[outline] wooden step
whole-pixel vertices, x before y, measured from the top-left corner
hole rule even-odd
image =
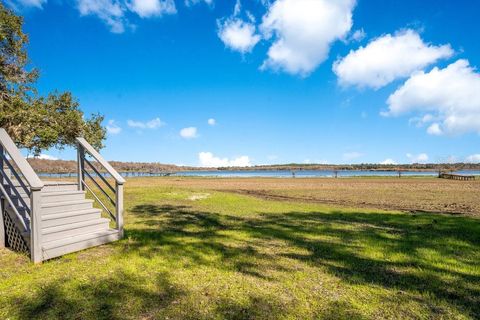
[[[42,241],[46,242],[58,240],[65,238],[79,235],[84,234],[91,233],[108,230],[110,220],[105,218],[98,218],[98,219],[83,221],[69,224],[65,225],[55,226],[42,229]]]
[[[67,201],[81,200],[85,199],[85,191],[72,190],[69,190],[65,191],[60,191],[42,192],[42,203],[62,202]]]
[[[73,191],[78,190],[78,186],[77,183],[71,182],[66,182],[48,181],[44,181],[45,184],[42,190],[42,192],[48,192],[69,191]]]
[[[43,255],[44,260],[50,259],[70,253],[111,242],[119,240],[120,238],[118,231],[113,229],[107,229],[107,230],[95,232],[74,236],[68,237],[61,239],[44,243],[42,247]]]
[[[42,228],[46,228],[50,227],[57,226],[74,223],[96,219],[101,218],[101,209],[92,208],[94,209],[81,210],[65,212],[53,214],[46,215],[42,215]]]
[[[41,211],[42,215],[46,215],[51,214],[65,212],[89,209],[93,208],[93,200],[89,199],[84,199],[80,200],[66,201],[47,203],[41,203]]]

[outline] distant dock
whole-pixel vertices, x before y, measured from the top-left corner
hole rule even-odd
[[[475,180],[475,176],[471,175],[462,175],[456,174],[440,173],[439,176],[439,178],[446,179],[455,180],[468,181]]]

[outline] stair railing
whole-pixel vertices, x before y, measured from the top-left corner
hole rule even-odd
[[[78,149],[77,147],[78,183],[78,189],[85,191],[86,188],[92,195],[95,199],[109,215],[115,223],[120,236],[123,237],[123,187],[125,180],[84,138],[77,138]],[[106,171],[115,181],[115,185],[114,188],[99,170],[86,157],[87,153],[95,159],[97,163],[101,165]],[[94,191],[86,182],[86,178],[89,178],[105,198],[112,204],[114,211],[110,210]],[[93,174],[101,179],[107,190],[103,186],[96,181],[92,175]],[[107,191],[110,190],[113,195],[113,199]],[[87,167],[92,171],[92,174],[88,171]]]
[[[44,184],[21,153],[7,132],[2,128],[0,128],[0,190],[3,196],[7,201],[25,230],[30,233],[30,249],[31,259],[34,263],[38,263],[43,260],[41,240],[41,191],[44,186]],[[19,187],[23,189],[30,199],[30,206],[28,206],[18,190]],[[14,185],[10,174],[3,168],[6,165],[17,181],[19,185]],[[5,187],[8,186],[10,193]]]

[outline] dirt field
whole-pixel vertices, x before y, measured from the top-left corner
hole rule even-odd
[[[343,206],[416,211],[438,212],[456,214],[465,214],[480,217],[480,180],[470,181],[457,181],[434,178],[345,178],[341,179],[311,178],[306,179],[254,178],[188,178],[169,177],[165,178],[130,178],[127,184],[133,186],[147,185],[163,187],[170,186],[178,188],[225,191],[250,195],[278,200],[309,202],[332,204]]]

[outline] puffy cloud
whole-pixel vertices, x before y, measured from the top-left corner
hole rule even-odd
[[[217,125],[216,124],[216,120],[213,118],[208,119],[208,125],[213,126]]]
[[[207,167],[243,167],[252,165],[248,156],[242,156],[235,158],[231,159],[227,158],[220,158],[215,156],[210,152],[200,152],[198,156],[199,158],[199,162],[200,166]]]
[[[151,120],[144,122],[132,120],[128,120],[127,123],[128,126],[133,128],[144,129],[156,129],[165,125],[165,123],[161,121],[161,119],[157,117]]]
[[[428,125],[427,133],[438,135],[443,134],[459,134],[469,132],[480,132],[480,74],[470,66],[468,60],[459,60],[442,69],[435,67],[429,73],[419,72],[411,77],[389,97],[387,102],[389,109],[382,115],[395,116],[411,113],[420,113],[423,117],[420,123]]]
[[[474,154],[472,155],[471,155],[466,158],[466,162],[469,163],[480,163],[480,154]]]
[[[434,46],[423,42],[418,33],[412,30],[406,30],[393,35],[387,34],[372,41],[366,46],[350,52],[347,56],[336,61],[333,66],[333,70],[338,77],[340,85],[355,85],[361,87],[370,87],[376,89],[380,88],[399,78],[406,78],[416,71],[421,70],[427,66],[443,58],[451,57],[454,53],[450,45]]]
[[[52,160],[58,160],[58,158],[47,154],[41,154],[37,157],[35,158],[39,159]]]
[[[114,135],[118,134],[120,133],[122,129],[116,124],[115,120],[109,120],[106,127],[108,133]]]
[[[197,128],[195,127],[188,127],[180,130],[180,136],[185,139],[190,139],[197,138],[198,136]]]
[[[260,27],[266,38],[274,38],[273,42],[268,51],[268,57],[261,68],[270,68],[276,70],[281,70],[291,74],[298,74],[305,76],[312,72],[317,66],[327,59],[331,44],[335,41],[345,37],[352,27],[352,12],[355,5],[355,0],[277,0],[269,7]]]
[[[407,153],[406,155],[409,160],[413,163],[426,163],[429,159],[428,155],[425,153],[421,153],[417,155],[412,155],[414,154]]]
[[[111,32],[116,33],[123,33],[125,30],[125,26],[126,22],[124,18],[124,8],[119,1],[115,0],[77,0],[77,7],[79,11],[82,16],[91,15],[95,15],[107,24],[110,28]]]
[[[155,16],[160,16],[164,14],[173,14],[177,13],[174,0],[132,0],[128,6],[130,10],[136,13],[143,18]]]
[[[257,34],[255,25],[254,24],[254,17],[247,13],[249,18],[249,22],[243,20],[238,17],[241,12],[241,5],[240,0],[237,0],[234,9],[233,15],[226,19],[221,19],[217,20],[218,30],[217,34],[226,47],[238,52],[245,53],[250,52],[256,44],[260,41],[261,37]]]
[[[235,51],[240,51],[238,52],[245,53],[250,52],[253,48],[260,40],[260,36],[256,32],[256,28],[254,24],[247,22],[237,18],[226,19],[223,23],[218,21],[218,36],[227,47]]]
[[[396,161],[392,160],[394,159],[388,158],[383,161],[379,163],[381,164],[384,165],[395,165],[397,164]]]

